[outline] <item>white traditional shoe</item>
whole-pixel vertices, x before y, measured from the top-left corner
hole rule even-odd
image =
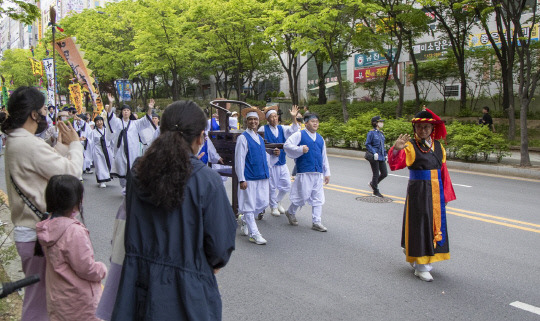
[[[99,188],[105,188],[106,186],[106,184],[105,183],[101,183],[99,186]]]
[[[278,217],[281,215],[280,210],[279,212],[278,208],[272,208],[271,211],[271,215]]]
[[[278,211],[282,214],[285,214],[286,211],[283,206],[279,203],[278,204],[278,208],[277,206]]]
[[[420,278],[420,279],[424,281],[429,282],[433,281],[433,279],[432,275],[428,272],[421,272],[417,270],[415,270],[414,275]]]
[[[250,237],[249,236],[249,241],[256,244],[261,245],[265,245],[267,242],[262,236],[261,234],[257,234]]]

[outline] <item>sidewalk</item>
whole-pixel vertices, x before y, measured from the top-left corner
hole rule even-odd
[[[501,162],[497,164],[495,160],[491,159],[487,162],[465,162],[457,160],[448,160],[447,165],[449,169],[453,169],[499,175],[515,177],[519,177],[540,180],[540,152],[530,152],[529,156],[531,161],[532,167],[524,168],[519,167],[520,159],[520,155],[519,151],[512,151],[510,156],[504,157]],[[345,156],[364,159],[364,151],[336,148],[327,148],[328,155]]]

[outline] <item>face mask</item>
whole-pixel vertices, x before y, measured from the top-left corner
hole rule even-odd
[[[38,127],[35,134],[40,134],[45,131],[48,127],[48,123],[46,119],[46,116],[39,114],[39,117],[37,121]]]
[[[384,123],[383,122],[379,122],[378,121],[377,126],[382,129],[384,125]]]

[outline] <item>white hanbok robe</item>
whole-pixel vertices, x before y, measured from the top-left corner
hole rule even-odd
[[[286,164],[280,165],[277,164],[269,167],[270,174],[269,183],[269,189],[270,197],[269,204],[272,209],[277,208],[278,204],[291,189],[291,183],[290,172]],[[300,130],[300,126],[294,123],[290,126],[282,126],[285,140],[289,138],[291,135]],[[279,132],[277,126],[276,127],[269,125],[271,131],[275,137],[279,137]],[[265,133],[265,126],[261,126],[258,130],[258,132]]]
[[[112,144],[115,151],[114,165],[112,170],[111,175],[124,179],[131,168],[136,158],[140,157],[139,139],[139,135],[143,129],[156,126],[151,120],[150,116],[146,115],[137,120],[131,120],[125,121],[117,117],[114,112],[110,112],[107,118],[109,128],[113,134],[113,140]],[[126,134],[122,135],[125,129]]]
[[[151,127],[146,127],[141,131],[140,136],[140,143],[142,144],[141,151],[142,149],[142,154],[144,154],[150,145],[153,140],[154,134],[156,132],[157,128]]]
[[[79,137],[85,137],[87,140],[81,140],[81,144],[83,145],[84,149],[84,154],[83,152],[84,159],[83,166],[83,170],[89,170],[91,167],[93,155],[92,157],[92,144],[88,142],[88,139],[91,134],[92,129],[89,124],[83,121],[74,121],[73,126],[79,135]]]
[[[111,172],[113,161],[114,161],[112,144],[111,135],[104,126],[102,129],[96,127],[91,133],[90,140],[93,147],[93,160],[95,168],[96,179],[98,183],[102,183],[106,182],[111,181]]]
[[[312,223],[321,223],[322,206],[325,202],[325,199],[323,187],[324,177],[331,175],[327,155],[325,143],[323,139],[323,149],[322,153],[323,167],[323,173],[315,172],[297,173],[296,177],[292,185],[290,193],[290,198],[291,204],[288,210],[290,214],[295,215],[298,210],[307,203],[312,206]],[[299,146],[302,132],[300,131],[290,136],[284,144],[284,148],[288,157],[295,159],[303,155],[303,146]],[[316,140],[316,133],[312,133],[306,129],[305,130],[311,139]]]
[[[250,236],[260,234],[254,219],[254,215],[263,212],[269,203],[269,179],[262,179],[260,180],[247,181],[247,189],[243,190],[238,186],[238,198],[239,212],[243,214],[243,221],[247,224]],[[244,174],[246,163],[246,158],[248,151],[248,143],[244,135],[240,135],[237,139],[235,151],[235,169],[239,183],[246,180]],[[278,161],[278,157],[272,156],[266,152],[266,159],[268,163],[268,167]],[[253,138],[256,143],[260,143],[258,134],[252,130],[249,129],[245,131]]]

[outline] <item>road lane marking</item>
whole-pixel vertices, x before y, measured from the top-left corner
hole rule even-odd
[[[540,233],[540,229],[535,229],[534,227],[540,228],[540,224],[531,223],[523,221],[482,213],[460,209],[450,207],[446,207],[446,213],[449,214],[480,221],[522,230],[536,233]],[[364,190],[333,184],[328,184],[323,187],[327,189],[344,193],[361,196],[369,196],[373,192]],[[405,198],[389,195],[394,201],[394,203],[405,204]],[[523,225],[523,226],[507,223],[510,222]]]
[[[393,174],[388,174],[388,176],[392,176],[397,177],[410,179],[409,178],[408,176]],[[453,183],[452,185],[454,186],[458,186],[462,187],[471,188],[472,186],[460,184]]]
[[[525,181],[539,183],[540,181],[539,179],[535,179],[509,176],[494,174],[485,173],[473,171],[469,171],[456,169],[452,169],[448,168],[448,171],[469,174],[484,176],[499,178],[502,178],[514,180]],[[367,161],[361,157],[343,156],[335,154],[328,153],[328,157],[332,157],[349,159]]]
[[[540,308],[518,301],[516,301],[509,304],[512,306],[535,314],[540,315]]]

